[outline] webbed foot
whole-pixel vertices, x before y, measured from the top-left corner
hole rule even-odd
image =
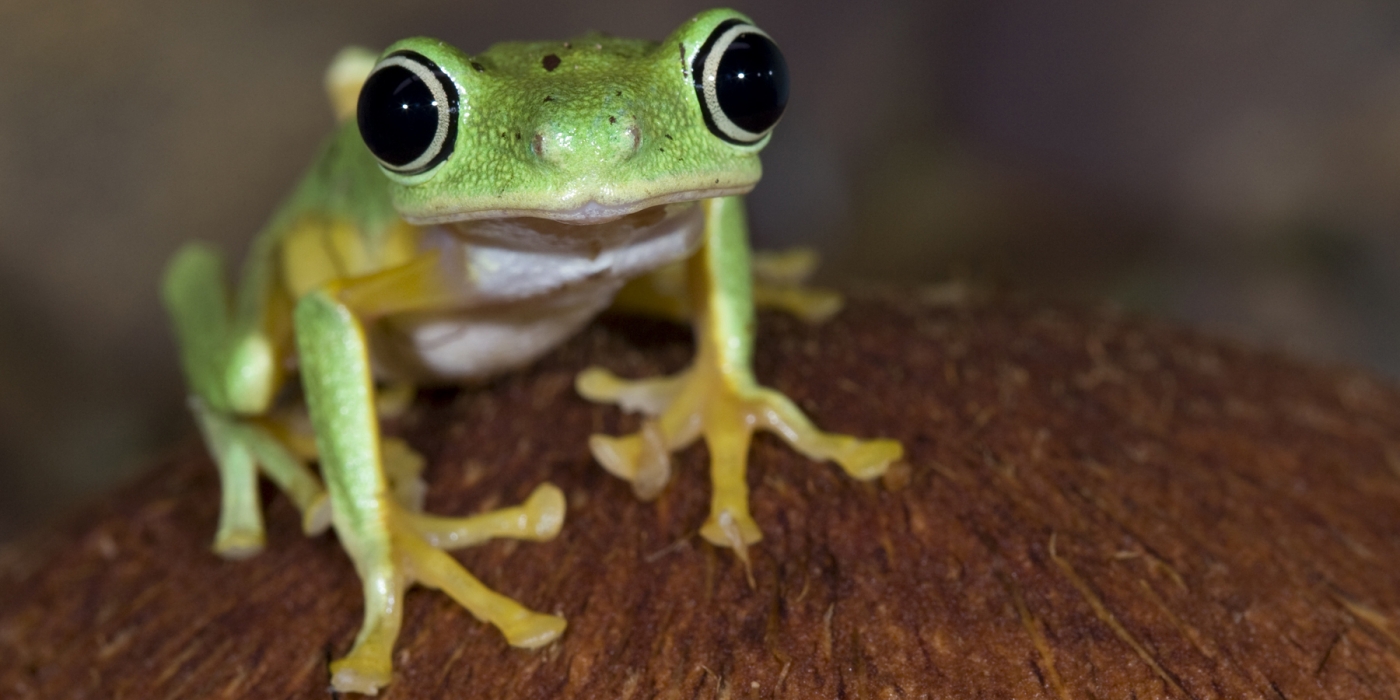
[[[710,515],[699,532],[713,544],[732,547],[746,560],[746,547],[761,540],[761,532],[749,513],[746,462],[750,439],[755,428],[773,432],[802,454],[819,461],[834,460],[854,479],[875,479],[904,454],[899,442],[887,439],[866,440],[821,431],[781,392],[725,377],[720,368],[702,360],[680,374],[667,378],[624,380],[596,366],[579,374],[575,385],[580,394],[591,401],[617,404],[624,409],[649,415],[639,432],[622,437],[592,435],[589,446],[596,460],[610,472],[631,482],[639,498],[654,498],[664,487],[670,472],[670,453],[683,448],[699,437],[705,438],[711,454],[712,501]]]
[[[555,640],[564,630],[567,622],[559,617],[530,610],[484,585],[441,549],[464,547],[501,537],[542,541],[552,539],[561,527],[565,509],[563,493],[548,483],[539,486],[523,504],[469,517],[453,518],[410,512],[391,496],[380,496],[374,509],[384,517],[360,523],[336,523],[361,576],[365,600],[365,621],[350,653],[330,665],[333,687],[338,691],[374,694],[392,679],[392,651],[401,625],[403,592],[414,583],[443,591],[476,617],[497,627],[511,646],[534,649]]]

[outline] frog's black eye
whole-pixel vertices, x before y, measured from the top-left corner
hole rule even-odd
[[[375,66],[360,92],[357,109],[357,122],[363,140],[373,154],[385,168],[396,173],[410,175],[427,171],[448,157],[455,146],[459,97],[454,82],[435,64],[417,53],[402,51],[384,58]]]
[[[716,136],[731,143],[746,145],[762,140],[782,116],[788,97],[788,75],[785,60],[776,45],[766,33],[751,24],[734,19],[722,23],[712,32],[695,56],[692,66],[695,87],[707,125]]]

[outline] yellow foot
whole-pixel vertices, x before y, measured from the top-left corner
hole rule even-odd
[[[654,497],[665,485],[670,473],[669,455],[703,436],[710,450],[713,493],[710,515],[699,532],[714,545],[731,547],[747,563],[747,546],[761,540],[761,532],[749,513],[745,463],[753,430],[770,430],[802,454],[819,461],[834,460],[852,477],[866,481],[879,476],[904,453],[899,442],[887,439],[865,440],[820,431],[784,394],[746,381],[726,380],[713,364],[701,361],[675,377],[629,381],[594,366],[579,374],[575,387],[587,400],[617,404],[625,409],[650,415],[639,432],[621,437],[593,435],[589,444],[596,460],[611,473],[631,482],[639,497]]]
[[[523,504],[469,517],[453,518],[414,513],[403,513],[403,518],[429,545],[445,549],[453,549],[471,546],[496,538],[508,538],[538,541],[552,540],[561,530],[566,508],[566,502],[562,490],[547,482],[535,489]]]
[[[420,477],[426,463],[425,459],[400,438],[386,437],[381,439],[381,455],[384,472],[392,492],[398,502],[410,511],[421,513],[426,494],[426,482]]]
[[[381,388],[376,397],[376,411],[381,419],[391,419],[403,416],[412,405],[417,393],[417,386],[410,383],[395,383]]]
[[[331,664],[332,687],[337,691],[373,694],[392,680],[392,651],[400,628],[404,590],[415,583],[443,591],[480,620],[496,625],[511,646],[535,649],[561,636],[567,625],[563,618],[529,610],[510,598],[489,589],[439,548],[467,547],[499,536],[540,541],[552,539],[561,528],[566,504],[562,492],[551,484],[540,485],[522,505],[464,518],[448,518],[411,512],[395,499],[379,498],[379,507],[387,519],[387,530],[372,525],[358,529],[350,523],[336,525],[361,575],[365,600],[365,622],[349,654]]]
[[[819,255],[810,248],[793,248],[782,251],[756,251],[751,260],[753,276],[753,299],[756,306],[762,308],[772,308],[789,313],[809,323],[820,323],[835,315],[843,306],[841,295],[831,291],[807,287],[805,283],[815,270],[819,262]]]
[[[211,550],[220,557],[229,560],[241,560],[250,558],[261,552],[264,547],[265,541],[262,531],[235,530],[220,528],[216,535],[215,541]]]

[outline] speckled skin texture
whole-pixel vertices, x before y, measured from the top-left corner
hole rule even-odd
[[[606,318],[531,369],[482,388],[426,393],[391,429],[427,456],[430,511],[467,514],[518,501],[545,478],[569,495],[568,525],[550,544],[497,542],[454,555],[492,587],[569,617],[569,631],[540,652],[515,650],[440,593],[410,591],[394,680],[382,697],[597,698],[1392,698],[1400,678],[1400,389],[1368,374],[1302,363],[1162,323],[1091,311],[1000,303],[947,305],[957,294],[904,290],[876,297],[855,295],[851,307],[827,325],[810,327],[783,315],[760,315],[755,371],[833,429],[891,435],[909,446],[908,466],[875,483],[852,482],[831,465],[812,464],[769,437],[756,441],[749,480],[764,541],[753,550],[754,588],[732,553],[706,545],[694,532],[707,509],[706,450],[697,446],[678,455],[675,480],[654,504],[637,502],[627,485],[596,468],[582,444],[589,432],[632,430],[636,420],[578,398],[569,387],[578,369],[597,362],[630,377],[675,370],[691,357],[688,332],[676,325]],[[24,551],[0,552],[0,698],[326,698],[326,661],[346,651],[358,627],[359,581],[333,537],[303,538],[289,501],[266,488],[270,548],[252,561],[225,563],[207,551],[218,508],[217,478],[201,446],[192,442],[166,456],[147,476]]]
[[[713,136],[703,122],[691,72],[694,56],[713,28],[726,19],[744,17],[729,10],[711,10],[694,17],[661,43],[588,35],[565,41],[496,44],[478,56],[469,56],[437,40],[419,38],[397,42],[385,51],[413,50],[432,60],[455,79],[462,100],[457,152],[434,171],[420,176],[394,177],[393,198],[396,206],[410,221],[421,222],[455,218],[496,216],[501,212],[563,212],[592,202],[612,207],[683,192],[705,192],[707,197],[748,191],[762,173],[757,153],[768,139],[749,146],[734,146]]]
[[[303,216],[332,216],[356,222],[372,246],[402,219],[422,223],[528,215],[552,218],[590,204],[634,210],[650,204],[745,193],[753,188],[763,174],[759,154],[769,138],[744,146],[726,143],[707,130],[696,95],[690,66],[705,37],[722,21],[744,15],[720,8],[698,14],[661,42],[588,35],[565,41],[500,43],[473,57],[439,40],[413,37],[385,48],[383,55],[410,49],[430,59],[455,79],[461,111],[453,155],[422,175],[400,176],[382,169],[365,147],[354,119],[341,124],[326,142],[313,165],[259,239],[250,262],[249,275],[264,274],[255,268],[271,266],[277,243]]]
[[[334,689],[372,694],[390,682],[405,590],[416,584],[443,591],[520,649],[548,644],[567,628],[564,618],[532,610],[487,588],[440,550],[432,532],[452,532],[474,542],[507,535],[490,525],[416,515],[419,505],[396,500],[390,482],[416,480],[417,467],[382,457],[369,344],[376,328],[392,324],[421,355],[432,379],[477,379],[524,365],[568,337],[604,308],[628,280],[683,261],[684,291],[656,292],[660,304],[688,305],[700,346],[694,368],[664,386],[640,384],[655,393],[656,441],[637,436],[594,436],[586,443],[608,471],[637,483],[666,470],[666,452],[653,459],[645,444],[673,451],[700,437],[715,451],[713,512],[701,531],[709,542],[734,546],[740,558],[762,536],[749,515],[744,472],[751,434],[759,422],[813,459],[832,458],[856,478],[874,478],[903,453],[898,443],[822,433],[785,398],[754,383],[750,369],[754,306],[741,195],[757,181],[762,134],[750,145],[733,145],[704,125],[722,111],[713,98],[714,60],[704,70],[708,111],[703,113],[685,46],[701,57],[700,39],[746,19],[726,9],[698,14],[674,34],[675,56],[662,53],[668,45],[590,36],[567,42],[500,45],[473,59],[431,39],[408,39],[387,47],[377,64],[366,50],[343,51],[332,64],[326,85],[341,126],[301,184],[253,245],[233,310],[217,250],[189,243],[173,257],[162,284],[200,424],[223,481],[223,509],[212,547],[226,558],[247,558],[265,547],[258,474],[275,481],[302,509],[309,536],[332,527],[364,583],[363,628],[351,650],[329,667]],[[282,389],[293,347],[315,442],[319,479],[287,444],[270,413]],[[419,132],[403,126],[405,80],[398,61],[414,67],[429,98],[431,149],[417,143],[406,160],[395,154]],[[625,403],[633,386],[598,370],[580,380],[580,392],[598,402]],[[538,518],[551,528],[517,525],[513,536],[544,541],[556,535],[565,500],[551,485]],[[423,230],[412,225],[502,219],[552,220],[553,226],[497,222],[495,238],[475,238],[461,228]],[[763,133],[775,123],[787,98],[781,59],[772,55],[775,86]],[[511,513],[496,513],[483,522],[517,522]],[[464,342],[449,349],[443,334]]]

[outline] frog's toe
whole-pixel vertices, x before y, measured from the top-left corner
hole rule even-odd
[[[386,664],[376,664],[368,662],[355,663],[352,659],[347,658],[331,664],[331,686],[337,693],[358,693],[366,695],[377,695],[378,689],[387,685],[392,679],[392,668]]]
[[[468,517],[445,517],[405,511],[400,516],[414,534],[433,547],[448,549],[467,547],[495,538],[510,538],[546,542],[556,536],[562,527],[566,509],[565,497],[559,488],[549,483],[544,483],[535,489],[523,504]]]
[[[651,500],[658,496],[669,481],[671,472],[670,450],[658,424],[649,420],[644,423],[642,430],[631,435],[616,437],[598,434],[590,436],[589,445],[592,455],[607,471],[631,483],[635,494],[641,500]]]
[[[391,419],[398,418],[406,414],[416,397],[418,387],[411,383],[397,383],[385,386],[378,391],[375,398],[376,412],[381,419]]]
[[[755,544],[762,539],[761,531],[748,513],[746,500],[736,508],[712,509],[712,513],[700,530],[700,534],[713,545],[731,548],[744,567],[746,577],[751,588],[756,586],[748,550],[749,545]]]
[[[852,477],[859,480],[868,480],[876,478],[884,474],[891,464],[903,457],[903,447],[898,441],[889,439],[862,440],[851,438],[851,445],[831,457]]]
[[[748,546],[761,540],[761,531],[750,514],[746,474],[748,453],[754,424],[752,407],[746,402],[733,397],[728,400],[721,400],[707,412],[711,419],[705,426],[704,436],[710,452],[712,493],[710,515],[701,529],[701,535],[713,545],[731,547],[749,571]]]
[[[261,552],[265,544],[264,536],[261,529],[253,530],[239,529],[227,531],[221,530],[217,535],[212,549],[220,557],[231,560],[240,560],[249,558]]]
[[[747,512],[739,512],[728,508],[710,514],[700,531],[701,536],[714,545],[734,548],[742,558],[747,558],[745,553],[746,547],[762,540],[762,533],[757,524]]]
[[[820,323],[835,315],[844,305],[840,293],[805,286],[805,282],[811,277],[819,264],[819,255],[810,248],[794,248],[783,251],[756,251],[752,258],[754,304],[761,308],[772,308],[789,313],[809,323]]]
[[[328,530],[331,525],[331,509],[330,500],[327,493],[323,491],[310,504],[303,513],[302,524],[303,533],[309,536],[316,536]]]
[[[356,642],[355,646],[347,656],[330,664],[331,684],[335,691],[376,695],[379,688],[388,685],[392,679],[392,648],[398,634],[400,613],[390,615],[395,619],[383,619],[367,623]],[[401,598],[402,592],[401,587],[398,592]]]
[[[821,323],[831,318],[843,308],[844,302],[840,294],[826,290],[805,287],[768,285],[756,283],[753,292],[755,305],[760,308],[770,308],[786,312],[808,323],[816,324]]]
[[[539,648],[557,639],[567,627],[566,621],[560,617],[526,610],[522,615],[515,619],[498,622],[498,627],[511,646],[529,649]]]
[[[891,464],[903,456],[903,447],[898,441],[887,439],[860,439],[851,436],[821,431],[811,421],[793,402],[782,393],[769,389],[762,389],[757,398],[759,409],[753,416],[757,422],[789,443],[795,450],[817,461],[831,460],[836,462],[852,477],[862,481],[881,476]]]
[[[567,503],[562,490],[550,483],[546,483],[536,488],[521,507],[523,511],[518,517],[519,531],[528,534],[523,538],[538,541],[547,541],[553,539],[562,529]]]
[[[460,604],[478,619],[496,626],[513,647],[536,648],[552,641],[565,631],[566,623],[562,618],[529,610],[514,600],[485,586],[451,557],[415,533],[400,530],[395,539],[414,579],[423,585],[441,590]],[[546,492],[541,501],[556,500]],[[557,490],[551,484],[540,488]]]
[[[421,475],[427,461],[400,438],[386,437],[381,440],[381,454],[383,469],[395,499],[401,505],[411,511],[422,512],[427,488]]]
[[[751,255],[751,270],[755,284],[798,285],[805,283],[816,271],[820,263],[820,255],[816,250],[806,247],[795,247],[782,250],[754,250]]]
[[[625,380],[600,367],[588,367],[576,377],[575,388],[581,396],[596,403],[616,404],[625,411],[650,415],[658,415],[668,407],[683,387],[683,375],[635,380]]]

